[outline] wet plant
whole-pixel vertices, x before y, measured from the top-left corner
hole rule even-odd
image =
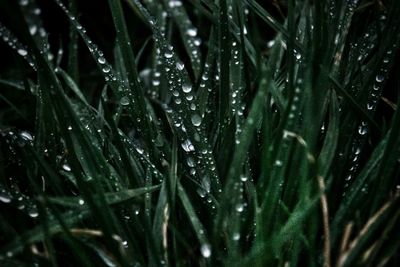
[[[400,2],[395,0],[379,1],[365,0],[295,1],[217,0],[113,0],[103,1],[22,0],[0,2],[0,31],[2,64],[0,71],[0,266],[338,266],[398,266],[400,258],[400,178],[400,137],[399,88]]]

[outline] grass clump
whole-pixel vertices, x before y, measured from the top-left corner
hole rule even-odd
[[[398,228],[400,222],[399,189],[400,131],[398,61],[398,48],[400,40],[400,2],[395,0],[283,1],[177,0],[112,0],[95,2],[22,0],[1,2],[0,22],[1,52],[4,61],[0,69],[0,266],[195,266],[398,266],[400,239]]]

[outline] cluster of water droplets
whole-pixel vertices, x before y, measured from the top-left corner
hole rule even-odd
[[[36,67],[33,59],[28,53],[28,49],[24,45],[20,43],[16,37],[5,27],[0,23],[0,36],[5,43],[13,49],[28,62],[29,65],[36,71]]]
[[[105,57],[103,52],[94,44],[86,34],[85,28],[81,25],[60,0],[55,0],[55,1],[65,13],[68,17],[75,28],[82,37],[91,54],[96,60],[96,62],[101,70],[103,75],[106,82],[110,84],[112,88],[117,88],[116,94],[120,97],[120,104],[125,106],[130,104],[134,105],[134,100],[127,89],[128,82],[121,79],[113,70],[112,66],[107,61]]]
[[[29,217],[34,218],[38,217],[39,214],[35,203],[27,196],[19,192],[17,188],[13,183],[10,190],[8,190],[2,187],[0,189],[0,203],[11,205],[27,214]]]
[[[366,105],[367,110],[372,112],[376,107],[380,97],[384,84],[385,79],[387,75],[387,73],[390,67],[390,63],[391,63],[393,57],[392,53],[393,53],[391,49],[385,53],[381,63],[381,67],[375,77],[372,88],[371,94],[368,99],[367,106]]]

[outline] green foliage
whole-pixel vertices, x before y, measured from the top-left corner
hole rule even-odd
[[[400,1],[338,0],[325,1],[291,0],[284,1],[182,0],[113,0],[94,2],[21,0],[0,2],[0,37],[4,42],[0,48],[3,61],[0,71],[0,266],[206,266],[395,266],[399,265],[400,239],[398,228],[400,224],[400,133],[398,48],[400,44]],[[97,4],[103,7],[104,11],[87,11]],[[46,31],[46,27],[59,32]]]

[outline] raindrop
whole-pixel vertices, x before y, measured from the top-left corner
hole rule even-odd
[[[197,34],[197,29],[195,28],[189,28],[188,30],[187,28],[186,34],[192,37],[195,37]]]
[[[236,208],[235,206],[236,211],[240,213],[241,212],[244,210],[244,206],[243,203],[240,203],[236,204]]]
[[[193,151],[195,150],[193,145],[189,139],[188,139],[184,141],[181,145],[183,149],[187,152]]]
[[[210,179],[208,175],[207,175],[203,177],[202,181],[201,185],[202,184],[204,190],[208,193],[212,192],[211,191],[211,184]]]
[[[195,167],[195,163],[193,158],[192,157],[188,157],[187,161],[187,165],[190,167]]]
[[[82,199],[80,199],[78,203],[80,204],[78,205],[84,205],[85,201]]]
[[[144,149],[141,148],[136,146],[135,148],[138,153],[142,155],[144,153]]]
[[[183,92],[187,93],[191,92],[192,88],[193,87],[189,84],[183,84],[182,87]]]
[[[30,217],[34,218],[38,217],[39,213],[35,210],[33,210],[28,213]]]
[[[176,64],[176,68],[181,71],[184,69],[184,64],[182,63],[177,62]]]
[[[164,53],[165,58],[169,59],[173,57],[173,53],[169,51],[168,51]]]
[[[27,141],[33,141],[33,138],[31,134],[25,131],[22,131],[20,134],[23,139]]]
[[[72,126],[68,126],[67,130],[68,128],[68,130],[72,130]]]
[[[240,174],[240,179],[242,182],[246,182],[248,179],[248,177],[247,176],[242,174],[241,176]]]
[[[282,161],[278,160],[275,161],[275,166],[279,166],[279,167],[283,165]]]
[[[24,49],[18,49],[17,51],[19,55],[24,56],[26,56],[28,54],[26,50]]]
[[[381,83],[379,82],[383,82],[384,78],[384,76],[380,74],[378,74],[375,79],[376,79],[376,82]]]
[[[120,104],[124,106],[129,105],[129,100],[127,96],[125,96],[120,99]]]
[[[201,44],[201,40],[198,38],[197,37],[194,41],[194,45],[196,46],[200,46]]]
[[[237,232],[233,234],[232,238],[234,241],[238,241],[240,238],[240,233]]]
[[[212,250],[211,252],[211,247],[210,245],[206,243],[207,244],[203,244],[200,249],[201,251],[202,256],[205,258],[209,258],[211,256]]]
[[[106,61],[104,57],[100,57],[99,56],[98,61],[100,64],[104,64]]]
[[[4,203],[10,203],[11,201],[11,197],[8,193],[4,192],[0,192],[0,201]]]
[[[111,70],[109,66],[105,66],[102,70],[105,74],[106,73],[110,72],[110,70]]]
[[[160,80],[152,80],[152,84],[153,86],[157,86],[160,85]]]
[[[31,35],[35,35],[37,31],[37,26],[33,25],[29,27],[29,31]]]
[[[62,167],[62,169],[68,172],[72,171],[71,170],[71,167],[67,164],[63,164]]]
[[[367,127],[361,125],[360,127],[359,125],[358,133],[361,135],[365,135],[367,132]]]
[[[197,114],[193,114],[195,115],[192,115],[191,120],[193,125],[196,126],[200,126],[202,121],[201,117]]]

